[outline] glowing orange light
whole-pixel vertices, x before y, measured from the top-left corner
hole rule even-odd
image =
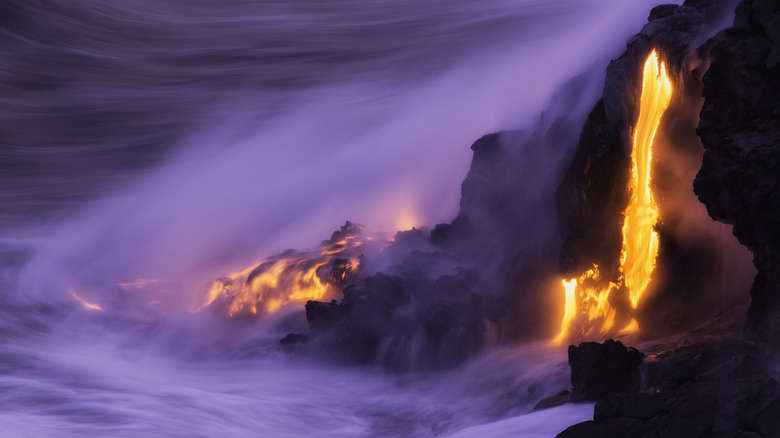
[[[413,213],[409,211],[405,211],[396,218],[394,229],[402,231],[410,230],[415,227],[419,225],[419,221]]]
[[[635,332],[639,330],[638,322],[634,319],[632,318],[628,326],[627,326],[621,330],[620,329],[620,333],[631,333]]]
[[[576,278],[571,280],[562,280],[565,293],[565,310],[560,329],[559,335],[555,338],[555,342],[558,343],[562,342],[568,331],[572,321],[576,314],[576,302],[575,298],[577,283]]]
[[[71,292],[71,295],[88,310],[98,311],[102,311],[103,310],[99,305],[90,303],[86,301],[80,297],[74,292]]]
[[[655,49],[648,57],[644,65],[639,115],[636,128],[633,133],[632,170],[629,185],[630,198],[624,214],[623,243],[620,259],[620,277],[617,284],[600,280],[597,265],[577,279],[564,281],[565,309],[560,331],[554,341],[559,343],[567,339],[575,322],[579,323],[578,332],[584,336],[594,332],[594,323],[601,323],[599,331],[604,334],[614,329],[615,310],[608,299],[613,290],[624,287],[628,290],[631,308],[635,310],[650,281],[658,252],[659,238],[654,228],[659,216],[658,208],[651,190],[652,145],[662,115],[670,103],[672,92],[672,86],[663,62],[660,63]],[[637,331],[640,327],[634,318],[621,332],[625,333]]]
[[[280,256],[270,258],[213,282],[207,294],[206,301],[197,311],[209,306],[219,306],[231,317],[239,315],[259,315],[270,314],[291,303],[304,303],[309,300],[321,300],[338,292],[342,284],[354,275],[359,265],[358,251],[369,240],[360,235],[349,235],[336,242],[325,242],[318,251],[286,253]]]
[[[634,134],[632,156],[632,175],[630,185],[631,197],[625,212],[623,231],[623,251],[621,257],[621,266],[625,284],[630,293],[631,307],[635,308],[650,281],[658,251],[658,236],[654,229],[659,215],[658,208],[650,188],[650,179],[653,141],[662,115],[668,106],[672,93],[672,86],[663,63],[659,63],[657,53],[653,51],[645,63],[643,75],[643,84],[639,116]]]

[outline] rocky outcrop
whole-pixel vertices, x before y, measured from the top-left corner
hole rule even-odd
[[[626,392],[638,392],[640,385],[639,368],[645,356],[633,347],[626,347],[619,341],[608,339],[603,344],[595,342],[582,343],[578,346],[570,345],[568,351],[574,401],[591,400],[597,400],[601,397],[608,394]]]
[[[780,349],[780,34],[780,8],[775,0],[744,0],[737,6],[734,27],[721,34],[712,43],[711,55],[713,60],[704,78],[704,103],[697,131],[706,149],[702,166],[695,181],[694,190],[713,218],[734,225],[734,235],[752,252],[758,273],[751,290],[752,299],[745,331],[748,338],[770,343]]]
[[[485,342],[486,321],[488,317],[480,296],[466,294],[470,280],[467,273],[440,276],[426,292],[425,297],[417,296],[413,279],[378,273],[345,288],[341,299],[328,302],[308,301],[305,308],[310,331],[306,334],[290,334],[280,341],[281,346],[290,349],[298,344],[342,364],[379,365],[394,371],[407,371],[411,369],[440,369],[455,366],[481,349]]]
[[[574,425],[557,436],[561,438],[600,437],[693,437],[716,436],[730,437],[739,436],[776,436],[780,426],[780,385],[766,374],[765,364],[772,352],[734,339],[719,340],[668,346],[662,350],[650,355],[643,365],[644,384],[641,392],[607,394],[599,398],[594,408],[594,420]]]
[[[319,347],[341,362],[365,364],[370,363],[376,358],[382,340],[393,333],[396,329],[392,323],[395,312],[400,308],[409,303],[409,295],[402,284],[401,279],[382,274],[378,274],[364,280],[363,284],[349,286],[344,290],[342,299],[329,302],[308,301],[305,307],[311,335],[320,341]]]
[[[604,389],[594,409],[594,420],[572,426],[560,434],[561,438],[590,437],[701,437],[705,436],[748,437],[780,436],[780,386],[767,368],[780,346],[780,236],[780,53],[780,8],[775,0],[743,0],[738,4],[733,28],[719,34],[698,49],[698,56],[712,60],[703,79],[704,103],[697,132],[706,148],[702,165],[694,184],[695,192],[712,218],[734,225],[734,234],[753,254],[758,273],[751,290],[752,302],[747,316],[746,341],[716,335],[699,342],[686,342],[655,351],[643,362],[641,391],[619,392],[605,391],[611,384],[610,380],[593,379]],[[594,110],[590,120],[602,122],[597,128],[586,126],[582,139],[600,139],[596,145],[581,141],[577,156],[559,192],[559,203],[565,206],[574,205],[579,211],[567,213],[570,234],[562,255],[562,270],[582,266],[578,258],[588,254],[588,239],[608,240],[609,236],[594,237],[594,232],[576,233],[590,216],[588,204],[610,189],[601,179],[599,164],[610,144],[607,140],[621,138],[611,130],[614,120],[630,121],[629,113],[606,103],[613,98],[605,89],[604,103]],[[650,13],[651,21],[642,33],[679,13],[677,7],[659,6]],[[696,7],[702,17],[713,16],[715,9],[708,6],[719,2],[687,1],[684,6]],[[629,43],[629,54],[633,43],[647,41],[646,36],[636,38]],[[572,366],[572,381],[584,372]],[[608,74],[608,80],[620,75]],[[601,255],[589,255],[593,261]]]

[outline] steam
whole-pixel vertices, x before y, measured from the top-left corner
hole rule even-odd
[[[625,37],[644,20],[646,7],[594,3],[581,12],[585,15],[560,19],[544,14],[548,26],[534,25],[534,39],[520,40],[508,34],[494,44],[502,49],[459,54],[462,61],[441,73],[407,78],[406,84],[392,84],[381,72],[333,79],[326,85],[286,95],[286,103],[270,117],[258,117],[256,102],[267,104],[264,93],[224,102],[162,164],[133,183],[111,193],[84,208],[57,227],[51,239],[44,242],[22,278],[21,289],[38,297],[73,286],[88,300],[115,289],[113,284],[141,278],[163,278],[178,283],[177,291],[201,291],[209,279],[288,247],[311,247],[347,218],[379,231],[449,221],[456,213],[459,185],[469,163],[468,145],[484,133],[528,124],[563,81],[620,50]],[[178,295],[184,309],[196,304],[190,292]],[[396,74],[395,66],[388,66],[388,74]]]
[[[368,233],[447,223],[458,213],[459,188],[471,160],[470,144],[486,133],[507,129],[508,144],[530,132],[551,134],[552,142],[578,133],[554,131],[560,116],[568,123],[584,117],[601,91],[604,64],[622,51],[627,36],[641,27],[654,1],[488,0],[479,2],[429,1],[328,2],[132,0],[115,4],[91,0],[75,0],[64,6],[10,0],[1,10],[13,18],[3,34],[0,83],[28,84],[0,97],[5,139],[15,147],[0,152],[19,167],[0,175],[0,200],[23,199],[12,209],[15,230],[31,221],[26,233],[0,237],[0,329],[1,420],[10,432],[61,436],[168,436],[172,435],[291,436],[549,436],[591,415],[593,406],[575,404],[527,415],[539,400],[568,386],[568,369],[562,349],[536,344],[486,350],[456,369],[427,374],[392,375],[378,369],[333,368],[310,356],[279,352],[280,337],[308,330],[299,306],[272,313],[249,325],[206,312],[189,313],[202,305],[211,282],[289,248],[312,250],[346,219],[365,225]],[[551,149],[518,150],[508,155],[523,162],[521,175],[497,183],[516,188],[518,204],[507,208],[526,215],[512,227],[527,243],[518,254],[538,264],[527,269],[540,276],[553,270],[558,248],[550,245],[538,259],[534,245],[552,229],[552,209],[538,209],[560,180],[549,173],[569,159],[574,142]],[[544,280],[516,275],[524,288],[510,306],[528,306],[521,323],[537,324],[541,313],[526,300]],[[408,250],[400,244],[373,260],[372,270],[383,270]],[[681,218],[672,232],[685,236],[701,219],[702,206]],[[33,213],[51,201],[60,213],[40,221]],[[560,86],[582,74],[581,91]],[[486,256],[501,242],[489,241],[482,250]],[[9,294],[31,299],[5,304]],[[669,182],[693,178],[689,169]],[[501,247],[502,256],[519,249]]]

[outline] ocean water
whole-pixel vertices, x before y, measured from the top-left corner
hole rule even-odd
[[[531,128],[558,88],[574,76],[596,72],[580,93],[596,102],[606,61],[623,51],[627,37],[640,29],[654,1],[498,0],[377,1],[129,0],[125,2],[9,0],[0,5],[0,407],[0,428],[4,436],[204,436],[480,436],[550,436],[592,415],[592,405],[572,405],[531,413],[534,404],[569,385],[565,349],[544,343],[496,347],[450,371],[392,374],[375,367],[336,367],[310,356],[292,355],[278,349],[280,337],[306,328],[302,308],[287,308],[275,316],[240,325],[217,316],[191,313],[203,301],[208,281],[286,248],[311,248],[348,219],[385,232],[449,221],[457,214],[460,184],[469,167],[471,142],[490,131]],[[151,288],[133,288],[141,279],[153,279]],[[587,114],[586,105],[565,110]],[[77,298],[102,308],[88,310]],[[553,152],[566,155],[574,144]]]

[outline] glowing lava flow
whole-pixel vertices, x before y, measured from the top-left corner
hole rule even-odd
[[[577,323],[579,333],[587,335],[598,326],[601,333],[606,333],[613,329],[616,310],[608,301],[612,291],[627,289],[632,310],[636,308],[651,279],[658,251],[659,239],[654,227],[660,215],[650,187],[653,142],[661,117],[668,106],[672,96],[672,85],[663,63],[660,63],[655,49],[648,57],[644,65],[639,115],[633,139],[631,180],[629,184],[630,200],[624,212],[623,247],[620,259],[620,277],[617,284],[607,283],[600,279],[597,265],[576,279],[563,280],[565,295],[565,310],[560,331],[555,341],[561,342],[569,337],[573,324]],[[622,331],[634,331],[638,329],[637,321],[633,319]]]
[[[624,246],[621,258],[622,271],[625,284],[629,291],[632,308],[636,308],[639,300],[650,281],[658,250],[658,234],[653,230],[659,215],[657,206],[650,188],[650,179],[653,141],[661,118],[671,99],[672,87],[663,63],[659,64],[657,54],[653,51],[644,65],[643,84],[639,117],[634,135],[632,157],[631,197],[625,213],[625,219],[623,229],[623,240]]]
[[[329,240],[324,242],[319,250],[306,252],[289,251],[262,261],[245,269],[237,271],[212,283],[205,303],[197,310],[212,307],[225,311],[229,317],[259,315],[272,313],[289,303],[304,303],[309,300],[321,300],[340,291],[340,287],[356,275],[359,263],[358,257],[363,245],[374,238],[360,234],[360,226],[348,223]]]

